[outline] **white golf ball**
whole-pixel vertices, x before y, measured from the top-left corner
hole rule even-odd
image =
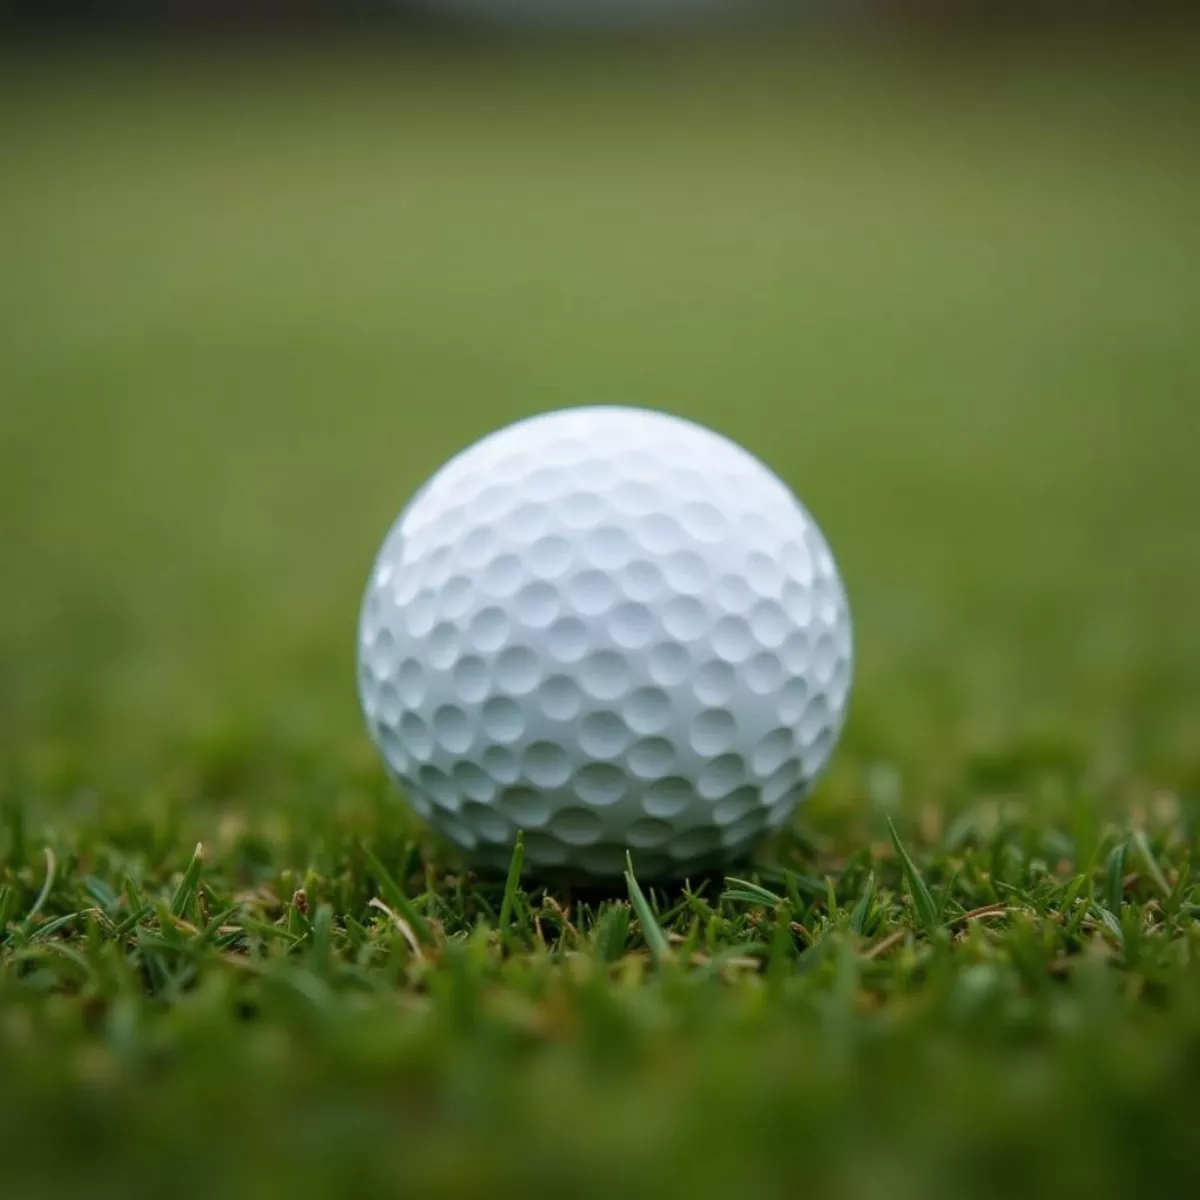
[[[412,498],[387,535],[366,588],[358,637],[359,690],[369,733],[415,810],[480,866],[504,869],[522,830],[526,866],[540,873],[605,878],[620,875],[630,851],[636,872],[648,878],[679,877],[735,862],[765,833],[785,823],[830,759],[845,718],[852,677],[852,629],[846,594],[829,547],[810,515],[781,481],[751,454],[714,432],[674,416],[626,407],[576,408],[537,416],[492,433],[451,460]]]

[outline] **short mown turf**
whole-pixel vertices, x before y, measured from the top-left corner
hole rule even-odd
[[[875,1197],[1186,1194],[1199,1160],[1200,472],[1196,471],[1200,290],[1196,54],[1182,39],[1171,46],[941,48],[939,52],[707,46],[572,50],[386,48],[194,57],[84,54],[8,64],[0,119],[0,1195],[265,1196],[601,1194]],[[663,891],[631,878],[607,896],[476,878],[422,830],[393,793],[359,723],[352,661],[358,600],[377,543],[408,494],[451,452],[493,427],[539,408],[601,401],[659,406],[714,425],[767,459],[805,498],[840,556],[856,616],[858,670],[852,718],[833,766],[790,829],[741,874]]]

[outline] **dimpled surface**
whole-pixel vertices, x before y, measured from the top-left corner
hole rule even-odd
[[[453,459],[418,492],[390,530],[370,576],[358,629],[359,690],[367,725],[389,769],[422,817],[482,866],[506,867],[519,829],[524,833],[526,866],[538,871],[600,877],[619,875],[629,850],[637,872],[648,877],[682,876],[733,861],[786,819],[827,763],[841,730],[851,685],[852,637],[846,596],[829,548],[811,517],[776,476],[743,449],[707,429],[669,415],[628,408],[580,408],[533,417],[488,436]]]

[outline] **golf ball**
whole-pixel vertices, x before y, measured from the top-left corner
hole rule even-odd
[[[526,867],[541,873],[604,878],[620,875],[629,851],[636,871],[647,878],[679,877],[736,862],[763,834],[782,825],[827,764],[844,723],[852,675],[852,633],[847,598],[829,546],[809,513],[767,466],[721,435],[675,416],[627,407],[575,408],[536,416],[490,434],[451,460],[414,496],[388,533],[369,578],[358,633],[359,693],[368,729],[388,768],[420,815],[482,867],[505,868],[522,830]]]

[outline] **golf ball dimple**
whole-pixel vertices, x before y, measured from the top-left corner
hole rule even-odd
[[[845,719],[852,676],[852,632],[846,594],[828,546],[809,513],[766,466],[726,438],[681,418],[636,408],[577,408],[533,417],[492,434],[456,456],[417,492],[387,535],[368,582],[358,636],[359,692],[370,735],[416,811],[480,866],[505,867],[521,830],[529,869],[601,878],[620,873],[628,851],[640,875],[681,876],[721,866],[745,854],[760,837],[784,824],[830,759]]]

